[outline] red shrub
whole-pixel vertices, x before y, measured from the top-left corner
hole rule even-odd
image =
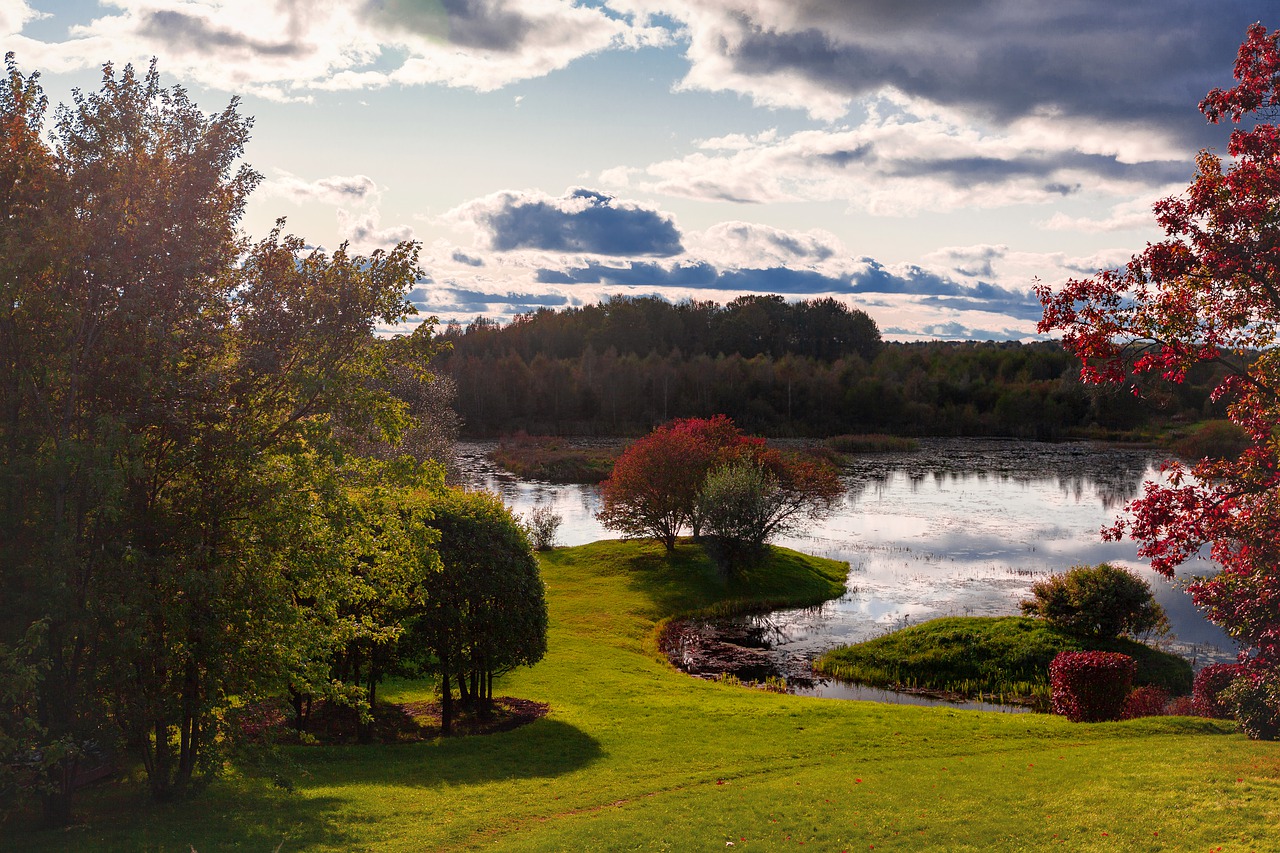
[[[1176,697],[1172,699],[1166,709],[1166,714],[1172,716],[1197,716],[1194,700],[1188,695]]]
[[[1091,651],[1087,652],[1062,652],[1055,657],[1049,666],[1052,712],[1063,715],[1074,722],[1095,722],[1120,719],[1136,670],[1136,662],[1130,656],[1118,653]]]
[[[1126,697],[1120,718],[1124,720],[1154,716],[1163,716],[1170,701],[1169,693],[1162,688],[1154,686],[1144,686],[1135,689]]]
[[[1220,719],[1229,719],[1233,717],[1233,709],[1219,699],[1219,694],[1237,678],[1245,672],[1245,667],[1240,664],[1211,664],[1200,670],[1195,677],[1192,689],[1192,696],[1196,715]]]

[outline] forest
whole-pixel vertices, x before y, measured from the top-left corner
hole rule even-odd
[[[713,302],[671,303],[656,297],[615,296],[599,304],[557,311],[543,308],[504,325],[482,318],[465,327],[450,323],[438,338],[445,344],[432,367],[457,385],[455,404],[465,435],[479,437],[515,433],[570,435],[637,435],[671,419],[725,414],[748,432],[780,437],[819,437],[858,432],[887,432],[906,435],[1005,436],[1054,440],[1074,436],[1137,437],[1171,423],[1192,422],[1218,414],[1208,397],[1222,375],[1215,364],[1197,365],[1182,384],[1161,384],[1136,374],[1126,387],[1103,387],[1079,382],[1080,360],[1056,342],[883,342],[874,319],[829,297],[789,303],[782,296],[741,296],[723,307]]]

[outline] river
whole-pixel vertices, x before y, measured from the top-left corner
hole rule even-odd
[[[820,608],[776,612],[754,620],[768,639],[783,673],[806,673],[810,661],[831,647],[868,639],[891,630],[946,615],[1012,615],[1037,579],[1075,565],[1108,562],[1129,568],[1149,581],[1172,626],[1168,646],[1196,663],[1235,660],[1235,645],[1221,630],[1204,619],[1177,582],[1152,573],[1137,557],[1134,542],[1103,542],[1099,530],[1113,522],[1146,481],[1160,479],[1160,456],[1153,450],[1079,443],[1048,443],[983,439],[924,439],[916,452],[856,456],[843,473],[847,490],[836,513],[777,544],[850,563],[846,594]],[[576,545],[614,536],[593,518],[600,501],[595,487],[522,481],[495,468],[484,456],[493,444],[467,442],[459,447],[469,486],[498,492],[517,513],[547,504],[563,517],[559,544]],[[795,692],[849,698],[876,698],[842,684],[820,681]],[[1212,570],[1208,562],[1188,566],[1185,577]]]

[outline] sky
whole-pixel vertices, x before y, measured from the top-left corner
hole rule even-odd
[[[1236,50],[1251,22],[1280,28],[1280,9],[1263,0],[274,0],[0,0],[0,44],[57,104],[99,86],[103,63],[157,64],[164,83],[182,85],[204,110],[219,111],[234,97],[256,122],[244,159],[264,176],[241,222],[249,236],[265,236],[279,217],[314,246],[371,252],[408,239],[419,241],[424,275],[408,294],[422,320],[508,319],[521,312],[594,303],[617,293],[727,302],[740,295],[776,293],[792,299],[832,296],[871,315],[887,340],[1030,340],[1041,310],[1030,289],[1039,280],[1053,285],[1122,264],[1160,235],[1150,210],[1153,201],[1185,190],[1199,149],[1225,150],[1229,127],[1209,125],[1195,106],[1212,87],[1229,87]]]

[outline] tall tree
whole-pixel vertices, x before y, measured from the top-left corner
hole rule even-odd
[[[1207,546],[1220,571],[1192,582],[1189,588],[1195,602],[1245,648],[1256,666],[1273,669],[1280,665],[1280,404],[1280,351],[1276,347],[1280,316],[1280,128],[1268,122],[1280,109],[1280,34],[1257,24],[1250,27],[1235,64],[1236,86],[1210,92],[1199,107],[1209,121],[1234,121],[1226,160],[1207,150],[1199,153],[1195,177],[1184,194],[1159,201],[1153,210],[1167,237],[1134,257],[1126,268],[1067,283],[1062,289],[1038,288],[1044,307],[1041,332],[1062,331],[1066,345],[1083,359],[1082,377],[1094,383],[1124,384],[1134,375],[1153,374],[1180,384],[1197,363],[1213,362],[1226,371],[1213,396],[1227,403],[1229,418],[1247,430],[1253,444],[1236,460],[1204,460],[1188,469],[1173,463],[1168,468],[1168,485],[1150,484],[1109,535],[1134,537],[1154,569],[1168,575]]]
[[[18,201],[3,221],[3,243],[31,247],[3,260],[0,446],[6,456],[0,484],[5,510],[0,615],[0,645],[37,635],[40,677],[33,690],[44,753],[66,756],[51,769],[48,819],[67,821],[76,753],[87,741],[109,742],[113,731],[139,753],[157,800],[181,794],[214,756],[222,710],[232,701],[282,689],[304,639],[282,543],[306,531],[292,498],[314,471],[341,459],[335,426],[351,425],[393,436],[405,425],[404,406],[370,378],[384,372],[385,358],[371,337],[375,322],[397,322],[412,311],[402,295],[418,273],[415,244],[366,257],[307,250],[302,240],[275,232],[251,246],[236,229],[257,174],[239,162],[251,125],[233,102],[218,114],[205,115],[180,88],[163,88],[154,65],[144,74],[104,67],[101,89],[57,110],[52,150],[40,140],[42,104],[37,85],[10,65],[0,118],[5,150],[22,154],[0,166],[0,195]]]

